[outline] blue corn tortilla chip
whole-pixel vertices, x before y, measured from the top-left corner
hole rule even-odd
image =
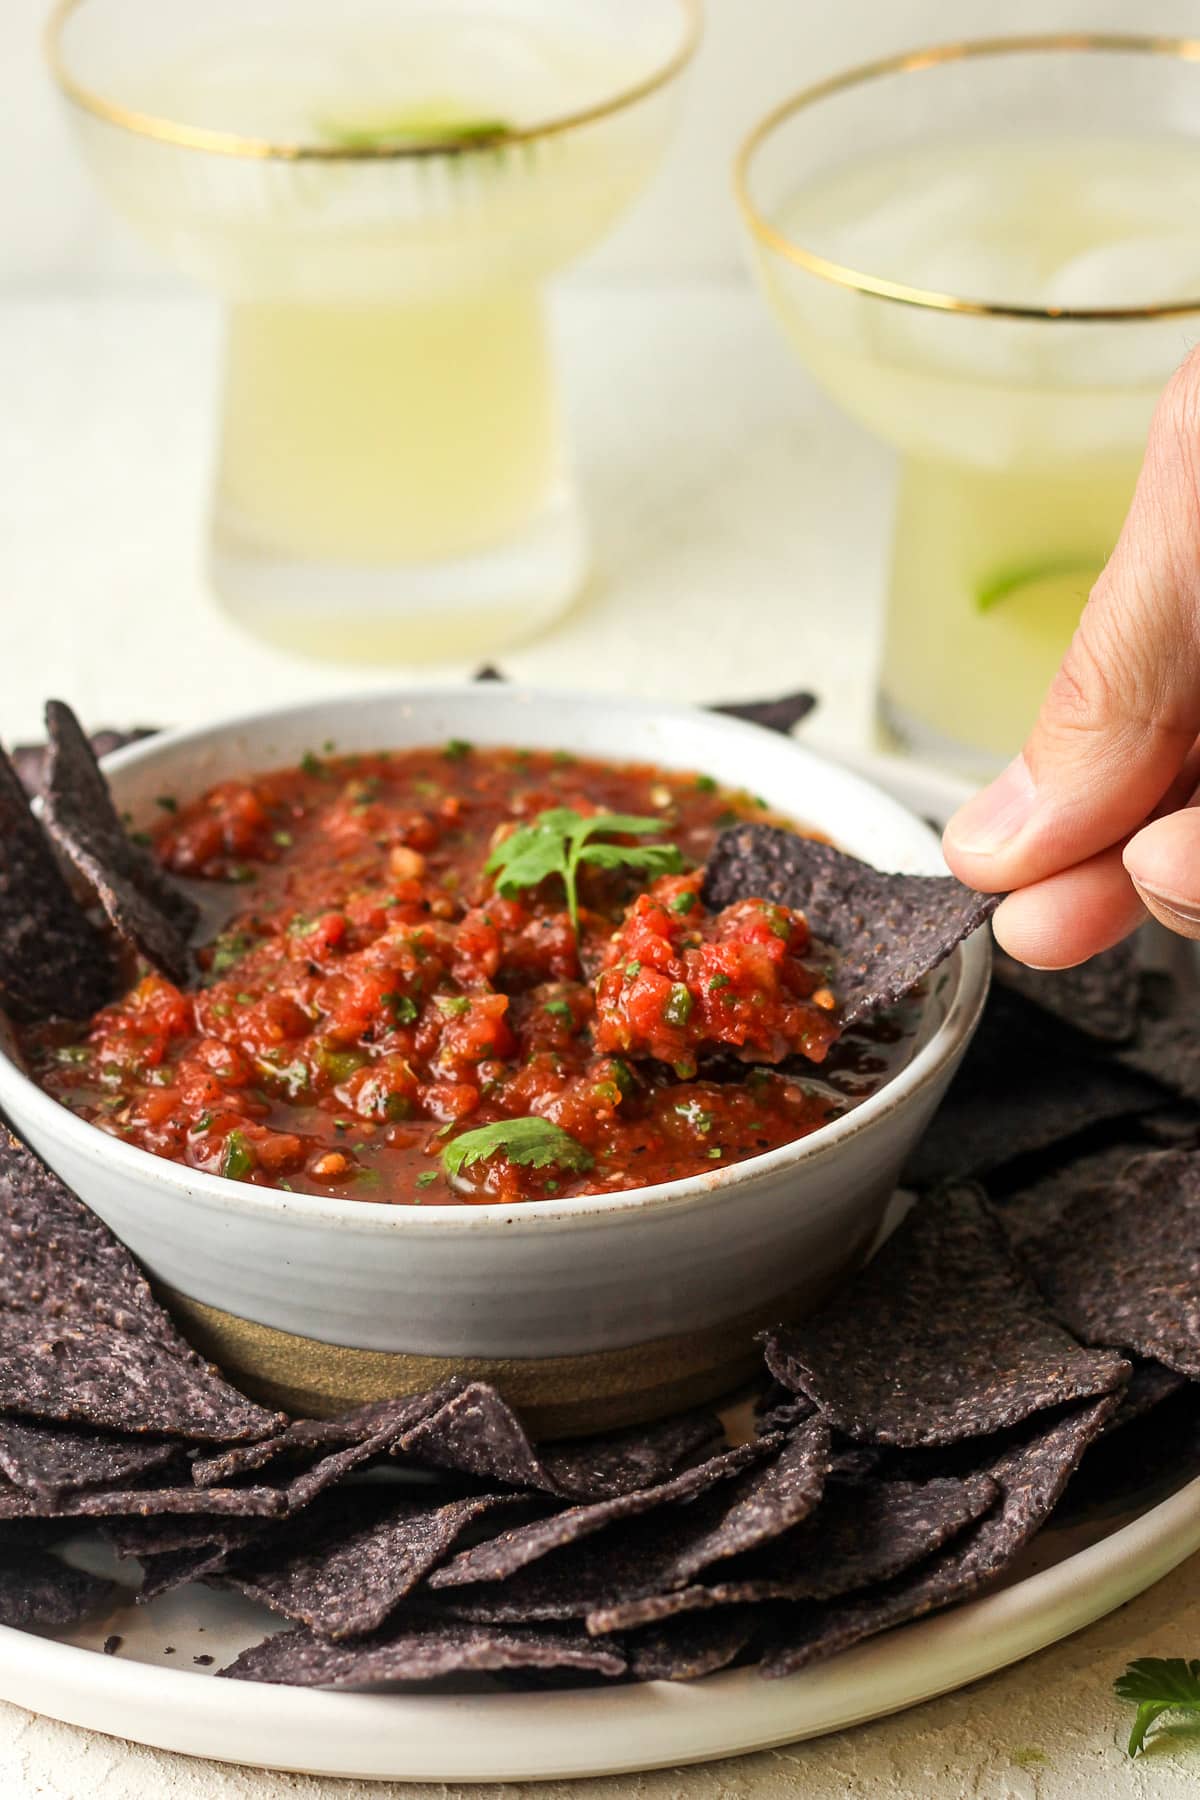
[[[378,1487],[334,1495],[315,1513],[226,1561],[218,1584],[235,1588],[329,1639],[374,1633],[472,1525],[521,1498],[513,1495],[473,1495],[450,1499],[437,1495],[414,1498]]]
[[[1143,971],[1140,978],[1137,1035],[1131,1043],[1120,1046],[1114,1054],[1123,1067],[1150,1077],[1191,1104],[1200,1106],[1200,1032],[1196,1027],[1192,994],[1170,974],[1163,971]]]
[[[128,837],[89,742],[72,710],[62,702],[51,700],[45,709],[50,745],[45,777],[45,812],[48,827],[54,839],[103,908],[119,937],[176,983],[186,983],[190,973],[188,938],[200,918],[197,907],[170,879],[149,854]]]
[[[723,1452],[658,1486],[591,1504],[570,1506],[532,1523],[514,1528],[461,1553],[429,1578],[430,1588],[455,1587],[471,1583],[501,1581],[552,1552],[604,1530],[619,1521],[630,1520],[657,1508],[693,1500],[719,1483],[733,1478],[778,1450],[779,1443],[761,1439]]]
[[[12,1483],[35,1496],[53,1501],[65,1493],[103,1486],[112,1486],[146,1475],[179,1458],[179,1443],[166,1439],[126,1438],[107,1433],[74,1431],[57,1425],[9,1418],[0,1420],[0,1470]]]
[[[219,1673],[226,1677],[299,1686],[350,1688],[393,1682],[429,1681],[457,1674],[536,1670],[556,1670],[614,1678],[626,1672],[626,1658],[619,1648],[595,1642],[579,1631],[533,1627],[504,1629],[428,1621],[349,1643],[336,1643],[305,1630],[285,1631],[246,1651]]]
[[[1000,1489],[1000,1504],[939,1554],[893,1581],[843,1601],[782,1610],[774,1622],[759,1672],[768,1679],[793,1673],[883,1631],[969,1597],[996,1581],[1049,1517],[1089,1445],[1097,1439],[1118,1403],[1111,1395],[1051,1418],[1038,1418],[997,1451],[977,1472],[988,1475]]]
[[[707,862],[703,892],[704,904],[718,909],[747,898],[763,898],[805,912],[814,936],[837,951],[835,983],[841,1023],[846,1027],[900,1001],[990,917],[1002,896],[978,894],[950,877],[928,877],[882,872],[826,844],[771,825],[738,825],[721,832]]]
[[[140,1558],[142,1575],[136,1602],[141,1606],[181,1587],[204,1581],[224,1568],[234,1552],[261,1535],[264,1528],[261,1522],[234,1520],[229,1525],[245,1527],[238,1535],[208,1536],[204,1542],[195,1546],[145,1555]]]
[[[115,963],[105,938],[76,899],[64,877],[40,822],[32,815],[25,792],[6,753],[0,747],[0,1003],[14,1019],[28,1022],[59,1016],[70,1019],[88,1018],[114,996],[117,973]]]
[[[981,1191],[966,1186],[944,1190],[915,1206],[873,1260],[817,1313],[766,1338],[766,1361],[775,1378],[814,1401],[832,1426],[856,1441],[905,1447],[952,1443],[1018,1424],[1035,1412],[1120,1389],[1128,1378],[1128,1365],[1113,1351],[1085,1349],[1056,1322],[1014,1257]]]
[[[631,1678],[636,1681],[686,1681],[699,1679],[729,1666],[747,1649],[754,1635],[755,1622],[752,1610],[732,1608],[723,1613],[665,1621],[630,1634],[624,1643]]]
[[[1009,1242],[1019,1255],[1026,1244],[1056,1229],[1068,1207],[1090,1192],[1106,1190],[1133,1160],[1146,1153],[1147,1146],[1124,1140],[1073,1156],[1071,1160],[1013,1188],[996,1202],[995,1214]]]
[[[1048,1018],[1020,994],[999,989],[993,991],[983,1018],[951,1088],[904,1170],[903,1183],[918,1188],[969,1177],[986,1177],[1012,1163],[1051,1150],[1061,1157],[1068,1143],[1102,1126],[1124,1125],[1162,1108],[1170,1097],[1157,1081],[1119,1063],[1082,1037]]]
[[[283,1517],[287,1511],[287,1496],[270,1486],[199,1490],[186,1483],[153,1487],[77,1489],[52,1498],[31,1495],[11,1484],[0,1486],[0,1519],[151,1517],[157,1514],[190,1514],[264,1518]]]
[[[784,734],[790,734],[794,727],[817,706],[816,696],[809,691],[796,691],[772,699],[711,703],[707,710],[753,723]],[[504,682],[509,678],[494,664],[484,664],[471,676],[475,682],[490,683]]]
[[[0,1126],[0,1410],[28,1417],[103,1430],[227,1443],[271,1434],[283,1420],[239,1394],[179,1336],[133,1259],[102,1224],[30,1150]]]
[[[729,1496],[719,1489],[718,1496],[728,1502],[708,1529],[690,1530],[687,1516],[681,1522],[679,1547],[665,1574],[672,1584],[683,1584],[700,1572],[733,1557],[740,1556],[794,1528],[814,1512],[822,1498],[829,1464],[830,1434],[824,1420],[816,1416],[797,1425],[774,1459],[741,1475]]]
[[[997,946],[993,956],[993,980],[1085,1036],[1107,1045],[1122,1045],[1131,1042],[1137,1033],[1141,993],[1136,938],[1132,937],[1074,967],[1060,970],[1033,969],[1016,961]]]
[[[31,798],[39,797],[44,790],[50,748],[47,743],[14,745],[11,754],[12,762],[22,784]],[[127,731],[104,728],[90,734],[89,743],[96,758],[100,759],[130,744],[141,741],[156,734],[157,728],[135,727]]]
[[[456,1380],[423,1394],[367,1403],[334,1419],[294,1421],[276,1435],[254,1443],[234,1445],[211,1456],[198,1458],[192,1465],[193,1481],[199,1486],[223,1486],[240,1475],[260,1469],[280,1460],[310,1460],[315,1452],[344,1450],[363,1443],[391,1426],[404,1431],[444,1404],[463,1384]]]
[[[814,1510],[821,1498],[828,1455],[828,1433],[822,1421],[813,1419],[800,1426],[776,1457],[683,1503],[664,1505],[641,1517],[626,1518],[622,1529],[567,1542],[501,1579],[472,1588],[448,1587],[438,1595],[438,1615],[478,1622],[519,1622],[575,1618],[627,1600],[685,1584],[701,1570],[756,1549],[786,1534]]]
[[[113,1583],[70,1566],[37,1549],[25,1549],[17,1557],[9,1553],[0,1556],[0,1624],[22,1630],[63,1630],[104,1608],[113,1594]]]
[[[826,1600],[888,1581],[933,1554],[991,1509],[1000,1493],[989,1474],[961,1478],[943,1477],[924,1482],[879,1479],[827,1501],[804,1523],[725,1576],[590,1612],[585,1622],[590,1633],[606,1633],[629,1630],[679,1614],[725,1606],[784,1601]]]
[[[813,711],[817,704],[815,695],[807,691],[798,691],[770,699],[712,703],[708,710],[744,721],[789,736],[796,725]]]
[[[1117,1409],[1106,1427],[1107,1432],[1120,1430],[1155,1411],[1187,1386],[1187,1377],[1155,1361],[1139,1359],[1132,1362],[1132,1372]]]
[[[1136,1158],[1107,1186],[1092,1186],[1074,1199],[1050,1231],[1025,1243],[1022,1254],[1053,1314],[1086,1343],[1121,1348],[1194,1380],[1200,1380],[1200,1152],[1164,1150]]]
[[[473,1382],[449,1396],[441,1406],[425,1409],[417,1423],[396,1442],[393,1454],[415,1464],[455,1472],[519,1488],[531,1488],[563,1498],[582,1501],[604,1500],[660,1484],[722,1439],[721,1425],[713,1413],[693,1412],[655,1423],[574,1443],[534,1446],[521,1422],[499,1393],[486,1383]]]

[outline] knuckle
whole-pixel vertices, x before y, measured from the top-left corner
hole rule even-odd
[[[1042,712],[1041,725],[1058,735],[1072,737],[1108,728],[1127,709],[1118,670],[1125,665],[1106,641],[1102,648],[1096,644],[1097,627],[1088,625],[1086,613],[1051,683]]]

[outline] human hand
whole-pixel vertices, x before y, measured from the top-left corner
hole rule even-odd
[[[1150,913],[1184,937],[1200,936],[1200,347],[1173,376],[1157,406],[1137,488],[1116,548],[1095,586],[1024,749],[996,780],[953,815],[944,835],[944,853],[956,876],[980,890],[1008,892],[992,920],[998,941],[1015,958],[1038,967],[1069,967],[1118,941]]]

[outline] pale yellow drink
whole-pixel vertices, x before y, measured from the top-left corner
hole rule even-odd
[[[493,0],[485,7],[468,0],[260,0],[249,10],[235,0],[75,0],[68,49],[97,70],[100,118],[79,115],[92,164],[129,217],[181,267],[217,288],[229,305],[212,534],[213,583],[225,607],[260,635],[325,658],[405,661],[478,655],[545,622],[570,602],[587,572],[585,533],[569,479],[543,304],[545,280],[598,238],[651,173],[674,109],[669,91],[695,37],[691,0]],[[105,120],[109,104],[122,108],[121,130]]]
[[[782,320],[815,373],[847,409],[902,452],[881,680],[885,714],[909,743],[981,771],[1019,746],[1119,531],[1133,488],[1155,397],[1194,336],[1186,320],[1109,323],[967,315],[855,296],[767,257],[763,273]],[[872,162],[850,163],[799,188],[778,219],[787,237],[844,266],[926,290],[1024,308],[1128,308],[1200,295],[1200,151],[1182,139],[1038,136],[909,146]]]

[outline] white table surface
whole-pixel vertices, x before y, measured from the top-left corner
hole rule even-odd
[[[869,737],[875,626],[883,576],[889,487],[888,458],[817,397],[745,287],[574,290],[561,298],[557,315],[582,479],[598,544],[598,570],[587,597],[548,636],[502,659],[516,678],[692,699],[740,697],[811,685],[824,701],[808,735],[833,744],[863,745]],[[55,293],[0,300],[0,734],[10,742],[37,735],[43,697],[68,697],[90,724],[195,722],[227,710],[408,678],[402,670],[349,670],[299,661],[255,645],[223,620],[204,591],[200,558],[218,335],[215,314],[202,302],[168,297]],[[1173,1734],[1137,1765],[1123,1756],[1129,1713],[1111,1700],[1111,1681],[1134,1655],[1200,1655],[1200,1558],[1134,1603],[1063,1644],[968,1690],[851,1734],[701,1769],[539,1788],[422,1788],[325,1781],[201,1763],[73,1729],[0,1704],[0,1795],[45,1800],[263,1800],[392,1796],[562,1800],[934,1800],[1194,1800],[1200,1778],[1200,1732]]]

